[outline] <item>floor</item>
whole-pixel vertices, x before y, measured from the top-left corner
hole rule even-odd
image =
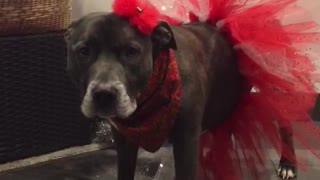
[[[25,168],[0,173],[0,180],[116,180],[116,152],[112,149],[108,149],[106,150],[101,150],[61,159]],[[174,172],[172,152],[172,146],[165,146],[156,153],[152,154],[141,150],[139,153],[136,176],[135,180],[169,180],[174,179]],[[320,161],[300,147],[296,146],[296,155],[305,161],[308,167],[306,171],[298,171],[298,180],[320,180]],[[275,171],[278,165],[279,158],[271,149],[269,152],[269,157],[268,170],[261,175],[264,180],[278,180]],[[112,141],[110,131],[110,127],[102,122],[98,123],[95,132],[93,142],[109,142],[109,145]],[[315,123],[320,127],[320,122]],[[251,180],[247,178],[243,180]]]
[[[44,164],[3,173],[0,173],[0,179],[3,180],[116,180],[116,154],[113,149],[108,150],[98,151],[77,156],[63,159]],[[137,168],[136,179],[139,180],[168,180],[173,179],[173,169],[171,147],[164,147],[155,154],[151,154],[144,151],[140,151],[139,156],[139,160]],[[303,157],[307,162],[309,167],[306,172],[299,172],[299,180],[316,180],[320,179],[320,162],[315,160],[311,155],[300,149],[297,153],[304,156]],[[270,152],[270,162],[268,171],[262,175],[266,180],[277,180],[274,169],[277,165],[278,157],[274,153]]]

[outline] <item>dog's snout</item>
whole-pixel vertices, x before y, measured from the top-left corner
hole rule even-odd
[[[116,98],[117,98],[115,93],[108,89],[102,88],[94,88],[92,91],[92,98],[94,103],[96,107],[100,109],[104,109],[108,110],[112,109],[116,102]]]
[[[95,116],[103,118],[108,117],[116,117],[125,118],[132,114],[136,110],[137,106],[135,99],[131,99],[127,93],[124,84],[118,81],[110,81],[105,83],[101,82],[93,81],[88,84],[87,90],[82,102],[81,107],[82,112],[88,117],[95,117]]]

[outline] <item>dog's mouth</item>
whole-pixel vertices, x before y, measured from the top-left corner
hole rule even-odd
[[[93,82],[89,83],[86,93],[84,97],[81,105],[81,109],[84,115],[89,118],[97,117],[102,118],[119,118],[124,119],[130,116],[135,111],[137,107],[137,103],[135,98],[129,97],[129,96],[123,83],[116,81],[106,83],[102,83],[93,81]]]

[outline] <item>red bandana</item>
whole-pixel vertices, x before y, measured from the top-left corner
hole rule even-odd
[[[138,145],[148,151],[153,152],[157,151],[162,145],[168,137],[172,129],[181,105],[181,81],[178,68],[177,63],[174,57],[174,53],[172,51],[161,53],[159,57],[155,62],[153,75],[146,90],[139,99],[138,108],[135,113],[128,118],[123,120],[118,120],[114,122],[119,132],[127,138],[130,142]]]

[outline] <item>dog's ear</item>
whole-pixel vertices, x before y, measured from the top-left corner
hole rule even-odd
[[[152,42],[154,43],[155,47],[157,47],[163,49],[172,49],[176,50],[177,48],[177,47],[173,32],[171,28],[168,24],[164,22],[160,22],[158,25],[153,31],[151,35]]]

